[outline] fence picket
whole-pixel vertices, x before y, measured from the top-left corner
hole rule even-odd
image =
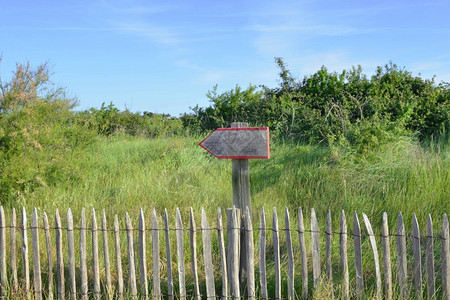
[[[308,297],[308,275],[307,260],[307,256],[305,238],[305,231],[303,217],[302,209],[300,206],[298,209],[298,231],[299,241],[301,256],[302,280],[302,288],[303,292],[302,295],[303,299],[309,298]]]
[[[362,265],[362,260],[361,237],[361,232],[360,225],[356,211],[355,210],[353,220],[353,229],[354,251],[355,264],[356,286],[356,295],[358,299],[364,299],[364,283]]]
[[[427,218],[426,241],[426,266],[427,288],[427,292],[429,300],[434,297],[435,291],[435,279],[434,256],[434,251],[433,230],[432,219],[429,213]]]
[[[6,231],[5,233],[6,221],[3,206],[0,206],[0,295],[2,298],[7,296],[7,283],[6,262]],[[10,229],[14,231],[14,228]]]
[[[109,250],[108,239],[107,232],[108,234],[107,227],[106,216],[105,209],[103,209],[102,214],[102,231],[103,245],[104,261],[105,271],[106,289],[106,293],[107,299],[111,299],[112,297],[112,292],[111,273],[110,269]]]
[[[98,246],[98,233],[96,215],[94,207],[92,210],[92,219],[91,223],[92,227],[92,256],[93,274],[94,278],[93,279],[93,288],[94,298],[99,299],[101,295],[100,294],[100,280],[99,267]]]
[[[275,274],[275,299],[280,299],[281,297],[281,277],[280,262],[281,264],[280,257],[280,244],[279,240],[278,219],[276,209],[274,206],[273,211],[272,227],[273,239],[274,262]]]
[[[44,230],[45,234],[47,252],[48,272],[48,299],[53,299],[53,262],[52,253],[51,238],[49,225],[48,218],[46,212],[44,212],[43,215]],[[15,217],[15,210],[13,210],[14,214],[14,219]],[[15,227],[11,227],[13,228],[11,229],[15,231]],[[17,291],[18,287],[17,288],[16,286],[15,291]],[[15,269],[15,264],[14,267]],[[16,275],[17,277],[17,272]]]
[[[126,227],[127,235],[128,253],[129,275],[129,285],[130,295],[133,299],[137,297],[136,274],[135,265],[134,248],[134,244],[133,229],[130,217],[129,216],[127,212],[126,215]]]
[[[398,272],[398,276],[400,288],[400,298],[408,298],[407,275],[407,271],[406,248],[406,237],[404,224],[403,219],[401,212],[400,212],[397,219],[397,235],[396,239],[397,245],[397,250]]]
[[[139,232],[139,255],[140,277],[140,288],[141,294],[146,300],[148,297],[148,292],[147,271],[146,248],[145,222],[144,214],[142,208],[140,209],[138,230]]]
[[[152,220],[152,254],[153,276],[153,299],[161,299],[160,274],[160,267],[159,263],[160,259],[159,248],[159,232],[157,218],[156,211],[157,210],[153,209]]]
[[[25,209],[25,207],[23,207],[22,212],[22,254],[24,266],[23,267],[25,287],[25,296],[28,297],[28,295],[30,288],[30,275],[29,266],[28,247],[27,226],[27,217]]]
[[[164,228],[165,234],[166,250],[167,270],[167,274],[168,280],[167,278],[168,295],[169,299],[174,299],[173,278],[172,266],[171,253],[170,241],[169,230],[170,230],[169,225],[169,219],[167,211],[167,209],[164,209]]]
[[[319,228],[314,208],[312,208],[311,211],[311,232],[312,254],[313,274],[314,290],[316,290],[319,284],[320,280],[321,273],[320,262],[320,255],[319,232]]]
[[[71,209],[69,208],[66,215],[67,232],[68,254],[69,281],[70,293],[70,298],[74,300],[75,298],[76,300],[76,288],[75,265],[75,259],[74,242],[73,221],[73,217]]]
[[[294,259],[292,243],[291,237],[289,212],[287,208],[285,208],[285,227],[286,245],[288,257],[288,299],[294,299],[295,296],[294,291]]]
[[[415,290],[415,295],[416,299],[422,298],[422,270],[421,261],[420,238],[420,232],[419,227],[415,213],[413,214],[412,235],[412,243],[414,260],[413,265],[414,274]]]
[[[228,228],[229,236],[228,240],[229,246],[229,267],[231,298],[236,299],[240,298],[239,275],[239,238],[238,215],[238,211],[234,206],[231,212],[231,222],[228,222]]]
[[[180,299],[186,299],[185,276],[184,252],[184,233],[182,221],[179,209],[177,206],[176,211],[176,230],[177,252],[177,257],[178,269],[179,279]]]
[[[390,246],[390,240],[388,224],[388,217],[385,211],[382,218],[382,238],[383,254],[384,268],[385,290],[385,295],[386,299],[392,299],[393,294],[392,293],[392,271],[391,267]]]
[[[80,281],[81,295],[82,299],[87,299],[88,295],[88,290],[87,267],[87,258],[86,235],[87,227],[85,210],[83,207],[81,212],[80,229]]]
[[[225,300],[228,298],[228,277],[225,247],[223,230],[222,213],[220,207],[218,208],[217,217],[217,224],[218,236],[219,250],[221,263],[222,279],[222,299]]]
[[[331,214],[330,210],[328,210],[327,217],[326,230],[325,234],[326,240],[326,269],[327,273],[326,274],[328,282],[330,286],[330,291],[332,291],[332,257],[331,259],[332,233]]]
[[[10,258],[12,282],[12,292],[15,293],[18,291],[18,279],[16,261],[16,231],[17,229],[16,212],[15,208],[12,209],[11,218],[11,222],[10,243]]]
[[[375,238],[371,224],[366,214],[363,213],[363,220],[365,224],[369,236],[369,240],[372,248],[374,259],[376,278],[376,298],[379,299],[381,298],[382,286],[381,279],[381,275],[378,252]]]
[[[191,206],[190,211],[190,237],[191,255],[191,259],[192,269],[194,284],[194,294],[196,299],[200,299],[200,294],[198,278],[197,252],[196,239],[196,224],[194,218],[193,210]]]
[[[215,290],[214,281],[213,266],[211,248],[211,234],[209,225],[204,208],[202,206],[201,224],[202,234],[203,248],[204,266],[205,272],[206,290],[206,294],[208,299],[215,297]]]
[[[55,216],[56,238],[56,259],[57,271],[58,295],[58,299],[65,299],[65,290],[64,269],[62,241],[62,230],[61,221],[58,209],[56,209]]]
[[[32,229],[31,227],[32,235],[33,260],[33,273],[34,281],[35,299],[39,300],[42,299],[42,286],[41,273],[40,260],[39,243],[38,220],[38,215],[37,210],[35,207],[32,216]],[[4,216],[3,212],[2,213]]]
[[[450,298],[450,244],[449,223],[447,214],[443,214],[442,234],[442,238],[441,236],[442,244],[441,248],[442,254],[442,283],[443,287],[442,287],[444,294],[444,299],[449,300]]]
[[[259,263],[260,277],[261,295],[261,299],[268,299],[267,285],[266,270],[266,225],[264,207],[261,208],[260,224],[259,247]]]
[[[247,205],[244,215],[245,242],[247,251],[246,253],[247,257],[246,261],[247,261],[246,269],[247,273],[247,293],[248,299],[255,299],[256,295],[255,285],[254,270],[254,250],[253,233],[252,218],[250,210]]]
[[[123,275],[122,264],[121,255],[120,236],[119,223],[117,213],[114,218],[114,227],[115,249],[116,260],[117,280],[117,294],[119,299],[123,299],[124,288]]]
[[[349,275],[348,267],[347,244],[348,239],[347,232],[347,226],[345,212],[344,210],[341,211],[340,232],[340,264],[343,275],[343,298],[345,299],[349,299]]]

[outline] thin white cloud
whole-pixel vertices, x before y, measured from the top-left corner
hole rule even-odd
[[[280,25],[271,26],[267,25],[255,25],[248,27],[248,30],[264,33],[274,33],[281,34],[279,33],[292,34],[297,34],[301,33],[306,34],[320,35],[331,36],[339,36],[349,34],[357,31],[357,29],[349,26],[325,25],[306,26],[290,25],[285,25]]]

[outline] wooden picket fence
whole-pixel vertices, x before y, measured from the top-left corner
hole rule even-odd
[[[55,226],[51,228],[46,212],[39,217],[36,208],[31,215],[31,227],[28,226],[27,215],[23,208],[20,226],[17,222],[15,209],[11,211],[11,218],[8,226],[3,207],[0,207],[0,294],[2,298],[18,298],[33,296],[37,299],[120,298],[142,298],[195,299],[206,298],[289,299],[314,297],[322,288],[322,297],[349,298],[363,298],[367,296],[377,298],[437,298],[450,299],[450,261],[448,216],[444,214],[440,234],[434,235],[431,215],[427,220],[425,236],[421,236],[417,220],[414,214],[411,233],[407,232],[400,212],[395,233],[389,232],[387,214],[383,214],[381,235],[375,235],[368,217],[362,214],[366,230],[362,232],[357,213],[353,213],[353,230],[348,232],[345,212],[342,211],[339,231],[332,231],[331,213],[328,213],[325,232],[320,230],[314,209],[310,210],[311,228],[305,230],[302,208],[297,211],[297,228],[291,228],[289,210],[285,209],[284,228],[279,228],[276,208],[272,214],[272,228],[266,225],[264,209],[261,210],[258,227],[252,226],[252,218],[248,208],[240,218],[240,211],[234,208],[226,211],[227,227],[223,226],[220,207],[217,214],[216,226],[210,226],[204,210],[201,215],[201,226],[197,229],[192,208],[189,217],[189,226],[185,229],[179,209],[176,209],[175,228],[171,228],[167,211],[162,215],[163,223],[161,228],[155,209],[151,218],[151,228],[147,228],[142,208],[139,216],[138,229],[133,229],[131,218],[126,213],[124,229],[119,229],[119,216],[115,216],[113,229],[108,229],[104,210],[100,229],[97,223],[95,210],[92,211],[90,228],[87,224],[85,210],[81,212],[80,227],[75,227],[71,210],[67,210],[65,227],[57,210],[55,214]],[[370,243],[374,266],[363,265],[363,244],[367,239]],[[332,264],[332,243],[335,236],[339,237],[339,264]],[[175,232],[177,263],[172,261],[170,232]],[[190,266],[185,265],[185,235],[189,234]],[[350,278],[348,254],[354,256],[354,278]],[[21,237],[22,260],[17,259],[17,232]],[[165,235],[165,257],[160,255],[160,233]],[[121,232],[126,234],[126,260],[122,255]],[[197,253],[197,232],[201,232],[203,253]],[[29,260],[28,230],[31,230],[32,272]],[[99,232],[103,241],[103,263],[100,265],[99,246]],[[396,263],[392,263],[390,247],[395,244]],[[147,252],[151,253],[152,271],[147,270]],[[383,267],[380,262],[377,240],[381,240]],[[115,249],[115,264],[111,264],[109,251]],[[349,237],[353,239],[353,252],[347,251]],[[294,244],[299,245],[300,257],[294,257]],[[151,251],[147,250],[146,236],[151,235]],[[374,274],[371,284],[364,281],[366,274]],[[46,251],[40,250],[40,239],[45,238]],[[88,248],[86,235],[90,231],[92,246]],[[79,235],[79,245],[75,246],[74,231]],[[411,239],[412,251],[407,250],[407,239]],[[113,235],[114,247],[109,247],[108,240]],[[240,257],[240,246],[245,248],[245,257]],[[320,236],[325,250],[325,255],[321,254]],[[178,281],[174,279],[174,264],[177,268]],[[41,256],[47,258],[46,264],[41,265]],[[203,256],[203,271],[198,270]],[[123,260],[128,267],[128,273],[122,266]],[[338,268],[339,278],[332,278]],[[255,250],[254,237],[259,239]],[[294,272],[298,264],[301,271]],[[312,263],[312,275],[308,266]],[[213,232],[215,243],[211,243]],[[134,235],[137,231],[137,244]]]

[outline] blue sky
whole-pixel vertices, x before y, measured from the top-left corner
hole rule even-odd
[[[245,88],[250,84],[276,86],[278,77],[274,57],[282,57],[294,75],[300,78],[314,73],[323,65],[332,71],[341,71],[360,64],[366,74],[372,75],[376,67],[384,65],[390,61],[428,79],[436,74],[436,81],[450,82],[450,1],[244,1],[181,1],[89,0],[41,1],[0,0],[0,55],[3,59],[0,70],[3,79],[10,77],[16,62],[23,63],[29,61],[34,67],[48,60],[54,74],[52,78],[55,83],[66,87],[69,94],[79,99],[79,109],[101,106],[102,102],[112,102],[120,109],[166,113],[177,116],[195,105],[206,106],[210,103],[205,95],[217,83],[219,92],[230,90],[238,84]]]

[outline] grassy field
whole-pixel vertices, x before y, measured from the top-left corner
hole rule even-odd
[[[376,223],[381,222],[381,214],[385,211],[390,214],[390,221],[394,221],[399,210],[409,220],[414,212],[423,224],[428,213],[435,217],[450,212],[450,171],[450,148],[444,143],[423,147],[406,139],[387,145],[371,153],[363,155],[318,146],[276,142],[271,145],[271,160],[251,160],[250,165],[251,196],[253,208],[257,210],[264,205],[266,209],[277,207],[281,210],[287,207],[294,212],[300,205],[306,212],[315,207],[319,219],[324,219],[329,209],[337,218],[342,209],[349,213],[353,211],[364,212]],[[226,208],[232,206],[231,164],[230,160],[218,160],[196,145],[202,137],[179,137],[155,139],[118,136],[99,139],[84,156],[79,157],[79,164],[72,167],[80,169],[81,177],[57,186],[44,186],[12,205],[18,208],[23,205],[29,212],[34,206],[51,213],[57,208],[64,211],[69,207],[76,212],[83,208],[105,209],[110,214],[124,215],[126,210],[132,215],[137,215],[140,207],[149,212],[155,207],[160,213],[164,208],[173,212],[176,206],[185,211],[192,206],[196,212],[203,206],[211,216],[219,207]]]

